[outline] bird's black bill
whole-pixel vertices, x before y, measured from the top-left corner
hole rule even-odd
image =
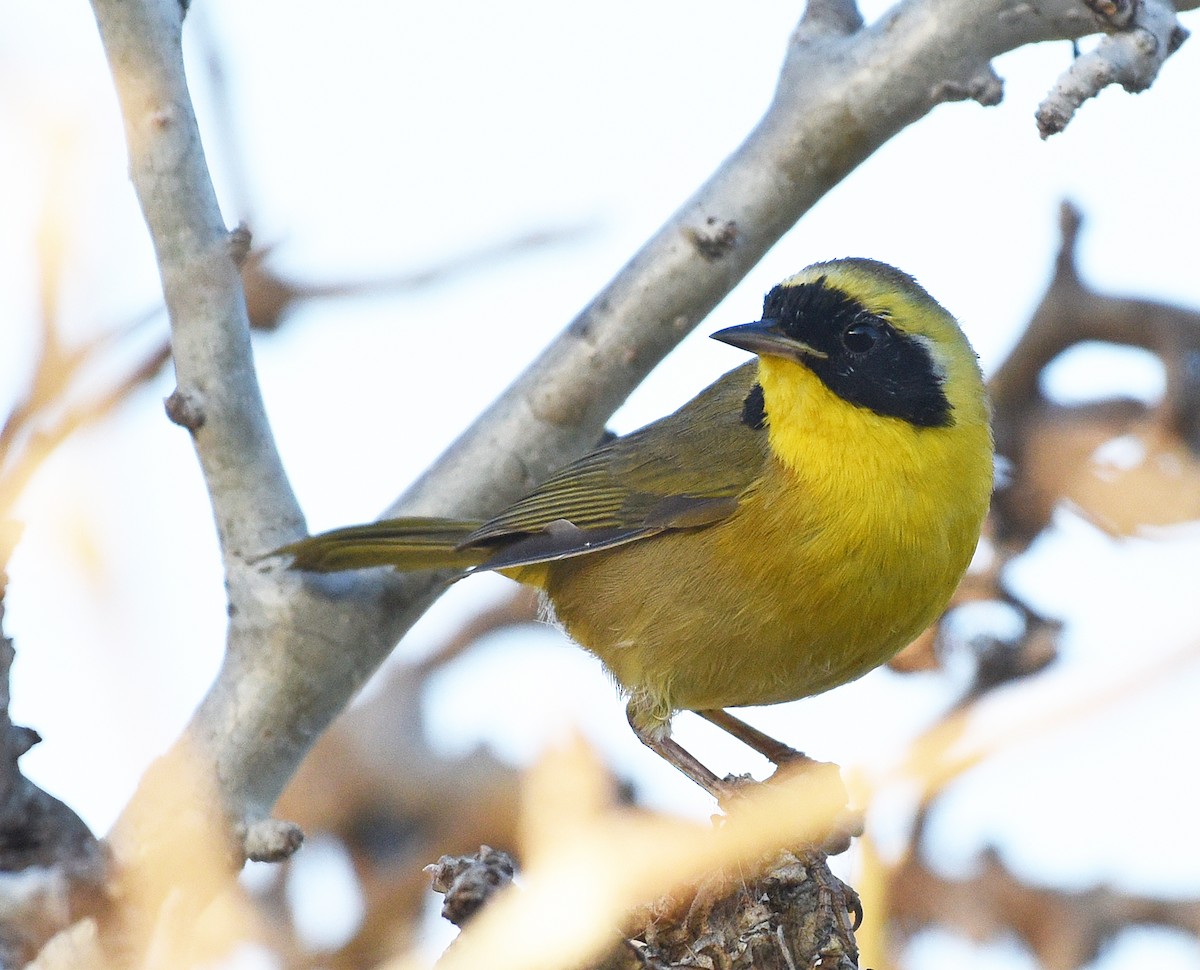
[[[768,318],[751,323],[729,327],[712,334],[711,338],[759,355],[772,355],[800,360],[816,358],[821,359],[827,358],[827,354],[784,333],[778,320]]]

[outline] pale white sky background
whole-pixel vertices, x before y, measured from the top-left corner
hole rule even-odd
[[[197,0],[194,10],[224,51],[259,241],[280,243],[275,266],[298,279],[337,280],[424,266],[536,229],[583,226],[588,232],[546,252],[520,255],[406,296],[315,302],[300,309],[279,334],[256,339],[259,372],[278,443],[313,530],[372,518],[445,447],[739,142],[765,108],[800,4],[685,0],[421,4],[360,0],[337,5]],[[713,329],[754,318],[769,285],[815,259],[869,254],[914,273],[963,323],[990,372],[1041,295],[1057,243],[1057,202],[1068,195],[1086,211],[1083,270],[1099,288],[1200,305],[1196,90],[1200,90],[1200,42],[1193,40],[1171,59],[1148,94],[1105,91],[1058,137],[1042,143],[1031,117],[1040,98],[1071,57],[1070,44],[1045,45],[997,60],[1007,96],[999,108],[949,104],[900,135],[826,198],[617,413],[612,426],[624,432],[671,409],[743,356],[705,339]],[[22,760],[27,773],[105,831],[148,762],[173,740],[217,668],[224,636],[224,597],[208,507],[188,438],[162,416],[165,376],[103,426],[78,437],[39,475],[24,504],[25,536],[12,564],[5,631],[16,639],[12,715],[47,739]],[[1200,895],[1200,832],[1191,821],[1200,670],[1193,661],[1146,695],[1020,748],[971,774],[944,802],[931,827],[939,864],[966,872],[985,843],[1030,880],[1076,888],[1106,881],[1131,891]],[[63,319],[79,335],[125,320],[158,300],[156,269],[127,178],[120,122],[88,6],[80,0],[9,0],[0,10],[0,385],[6,407],[26,375],[36,297],[30,239],[45,185],[61,165],[73,227]],[[1013,578],[1015,588],[1045,612],[1069,618],[1061,662],[1038,681],[992,699],[980,730],[1100,691],[1200,637],[1195,594],[1200,528],[1116,543],[1067,512]],[[697,814],[708,804],[629,735],[619,701],[594,661],[547,629],[502,635],[438,677],[428,702],[430,732],[450,751],[484,742],[523,763],[574,725],[626,771],[659,808]],[[953,675],[908,677],[879,672],[818,699],[751,713],[754,722],[823,758],[883,772],[953,696]],[[1052,387],[1064,397],[1159,393],[1162,371],[1149,355],[1095,349],[1056,367]],[[909,967],[1029,967],[1032,961],[1011,940],[977,946],[928,934],[909,952]],[[1127,933],[1093,967],[1200,966],[1200,947],[1179,934]],[[433,646],[477,603],[502,594],[504,580],[484,576],[459,586],[398,649],[406,657]],[[226,175],[231,151],[213,117],[207,81],[193,60],[193,89],[229,224],[243,217]],[[748,767],[745,754],[681,715],[677,733],[723,769]],[[496,678],[511,682],[513,718],[469,717],[462,699],[493,692]],[[863,3],[869,20],[890,4]]]

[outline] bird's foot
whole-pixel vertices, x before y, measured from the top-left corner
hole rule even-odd
[[[727,774],[723,778],[717,779],[710,790],[722,812],[727,813],[731,807],[735,806],[751,794],[762,782],[748,774]]]
[[[827,855],[836,855],[848,850],[854,837],[862,835],[864,828],[864,816],[860,810],[852,809],[849,804],[849,795],[845,788],[839,766],[830,762],[821,762],[796,752],[797,758],[781,763],[763,784],[777,784],[796,777],[805,776],[820,777],[822,784],[836,785],[843,808],[831,821],[827,831],[822,838],[814,841],[814,846]]]

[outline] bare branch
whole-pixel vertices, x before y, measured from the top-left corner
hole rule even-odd
[[[154,349],[128,373],[119,376],[112,386],[71,407],[50,424],[29,432],[18,459],[6,464],[0,477],[0,518],[9,516],[29,482],[45,461],[75,431],[104,419],[136,389],[142,386],[160,371],[169,358],[169,348],[164,345]],[[39,410],[54,403],[31,398],[13,412],[14,423],[30,423]],[[12,548],[0,535],[0,563],[7,563]],[[0,434],[0,457],[8,457],[5,453],[14,443]],[[58,394],[64,393],[66,388],[58,388]]]
[[[586,227],[565,225],[527,233],[460,254],[448,260],[419,269],[360,279],[317,283],[290,279],[272,269],[267,262],[276,247],[270,245],[250,251],[241,267],[243,286],[252,329],[270,331],[278,328],[289,311],[302,301],[326,298],[360,296],[413,290],[443,281],[447,277],[475,271],[496,261],[541,248],[560,244],[586,234]]]
[[[1091,964],[1105,945],[1131,925],[1139,924],[1178,928],[1192,936],[1200,930],[1200,898],[1163,899],[1123,892],[1107,884],[1076,891],[1033,886],[1013,873],[994,850],[986,852],[974,863],[972,875],[959,879],[949,878],[927,865],[922,852],[910,852],[891,875],[887,892],[893,908],[890,917],[903,939],[911,936],[926,926],[952,927],[977,939],[1013,934],[1029,946],[1041,967],[1051,970],[1071,970]]]
[[[1063,494],[1064,480],[1103,442],[1124,433],[1149,411],[1141,402],[1110,400],[1073,406],[1058,405],[1047,399],[1038,380],[1045,367],[1069,347],[1090,340],[1144,348],[1161,359],[1166,375],[1166,396],[1154,411],[1164,428],[1195,452],[1200,452],[1200,377],[1194,364],[1200,357],[1200,315],[1193,310],[1149,300],[1111,296],[1097,292],[1081,281],[1074,256],[1082,215],[1066,203],[1061,214],[1063,239],[1052,281],[1019,341],[989,382],[997,450],[1014,463],[1010,480],[998,488],[992,504],[997,536],[1003,540],[1030,539],[1042,529]],[[1073,445],[1064,440],[1069,429]]]
[[[208,172],[183,71],[180,39],[182,12],[176,3],[147,1],[133,4],[97,2],[94,9],[115,79],[130,148],[131,176],[154,242],[171,322],[171,338],[179,389],[204,416],[194,436],[226,561],[287,538],[300,526],[301,516],[271,439],[253,369],[245,307],[236,266]]]
[[[1101,40],[1093,50],[1075,59],[1069,69],[1061,76],[1036,112],[1037,127],[1043,139],[1061,132],[1082,104],[1113,83],[1118,83],[1131,94],[1143,91],[1154,81],[1164,61],[1182,45],[1190,33],[1177,21],[1175,6],[1170,0],[1088,0],[1088,5],[1097,11],[1106,27],[1114,32]]]

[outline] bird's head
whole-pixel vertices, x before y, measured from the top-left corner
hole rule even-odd
[[[975,354],[957,322],[912,277],[884,263],[862,258],[848,258],[815,264],[782,281],[766,295],[762,320],[718,331],[713,338],[760,355],[760,379],[770,398],[769,383],[794,381],[796,363],[801,365],[842,401],[885,418],[899,419],[919,428],[948,428],[963,420],[973,424],[987,421],[981,375]]]

